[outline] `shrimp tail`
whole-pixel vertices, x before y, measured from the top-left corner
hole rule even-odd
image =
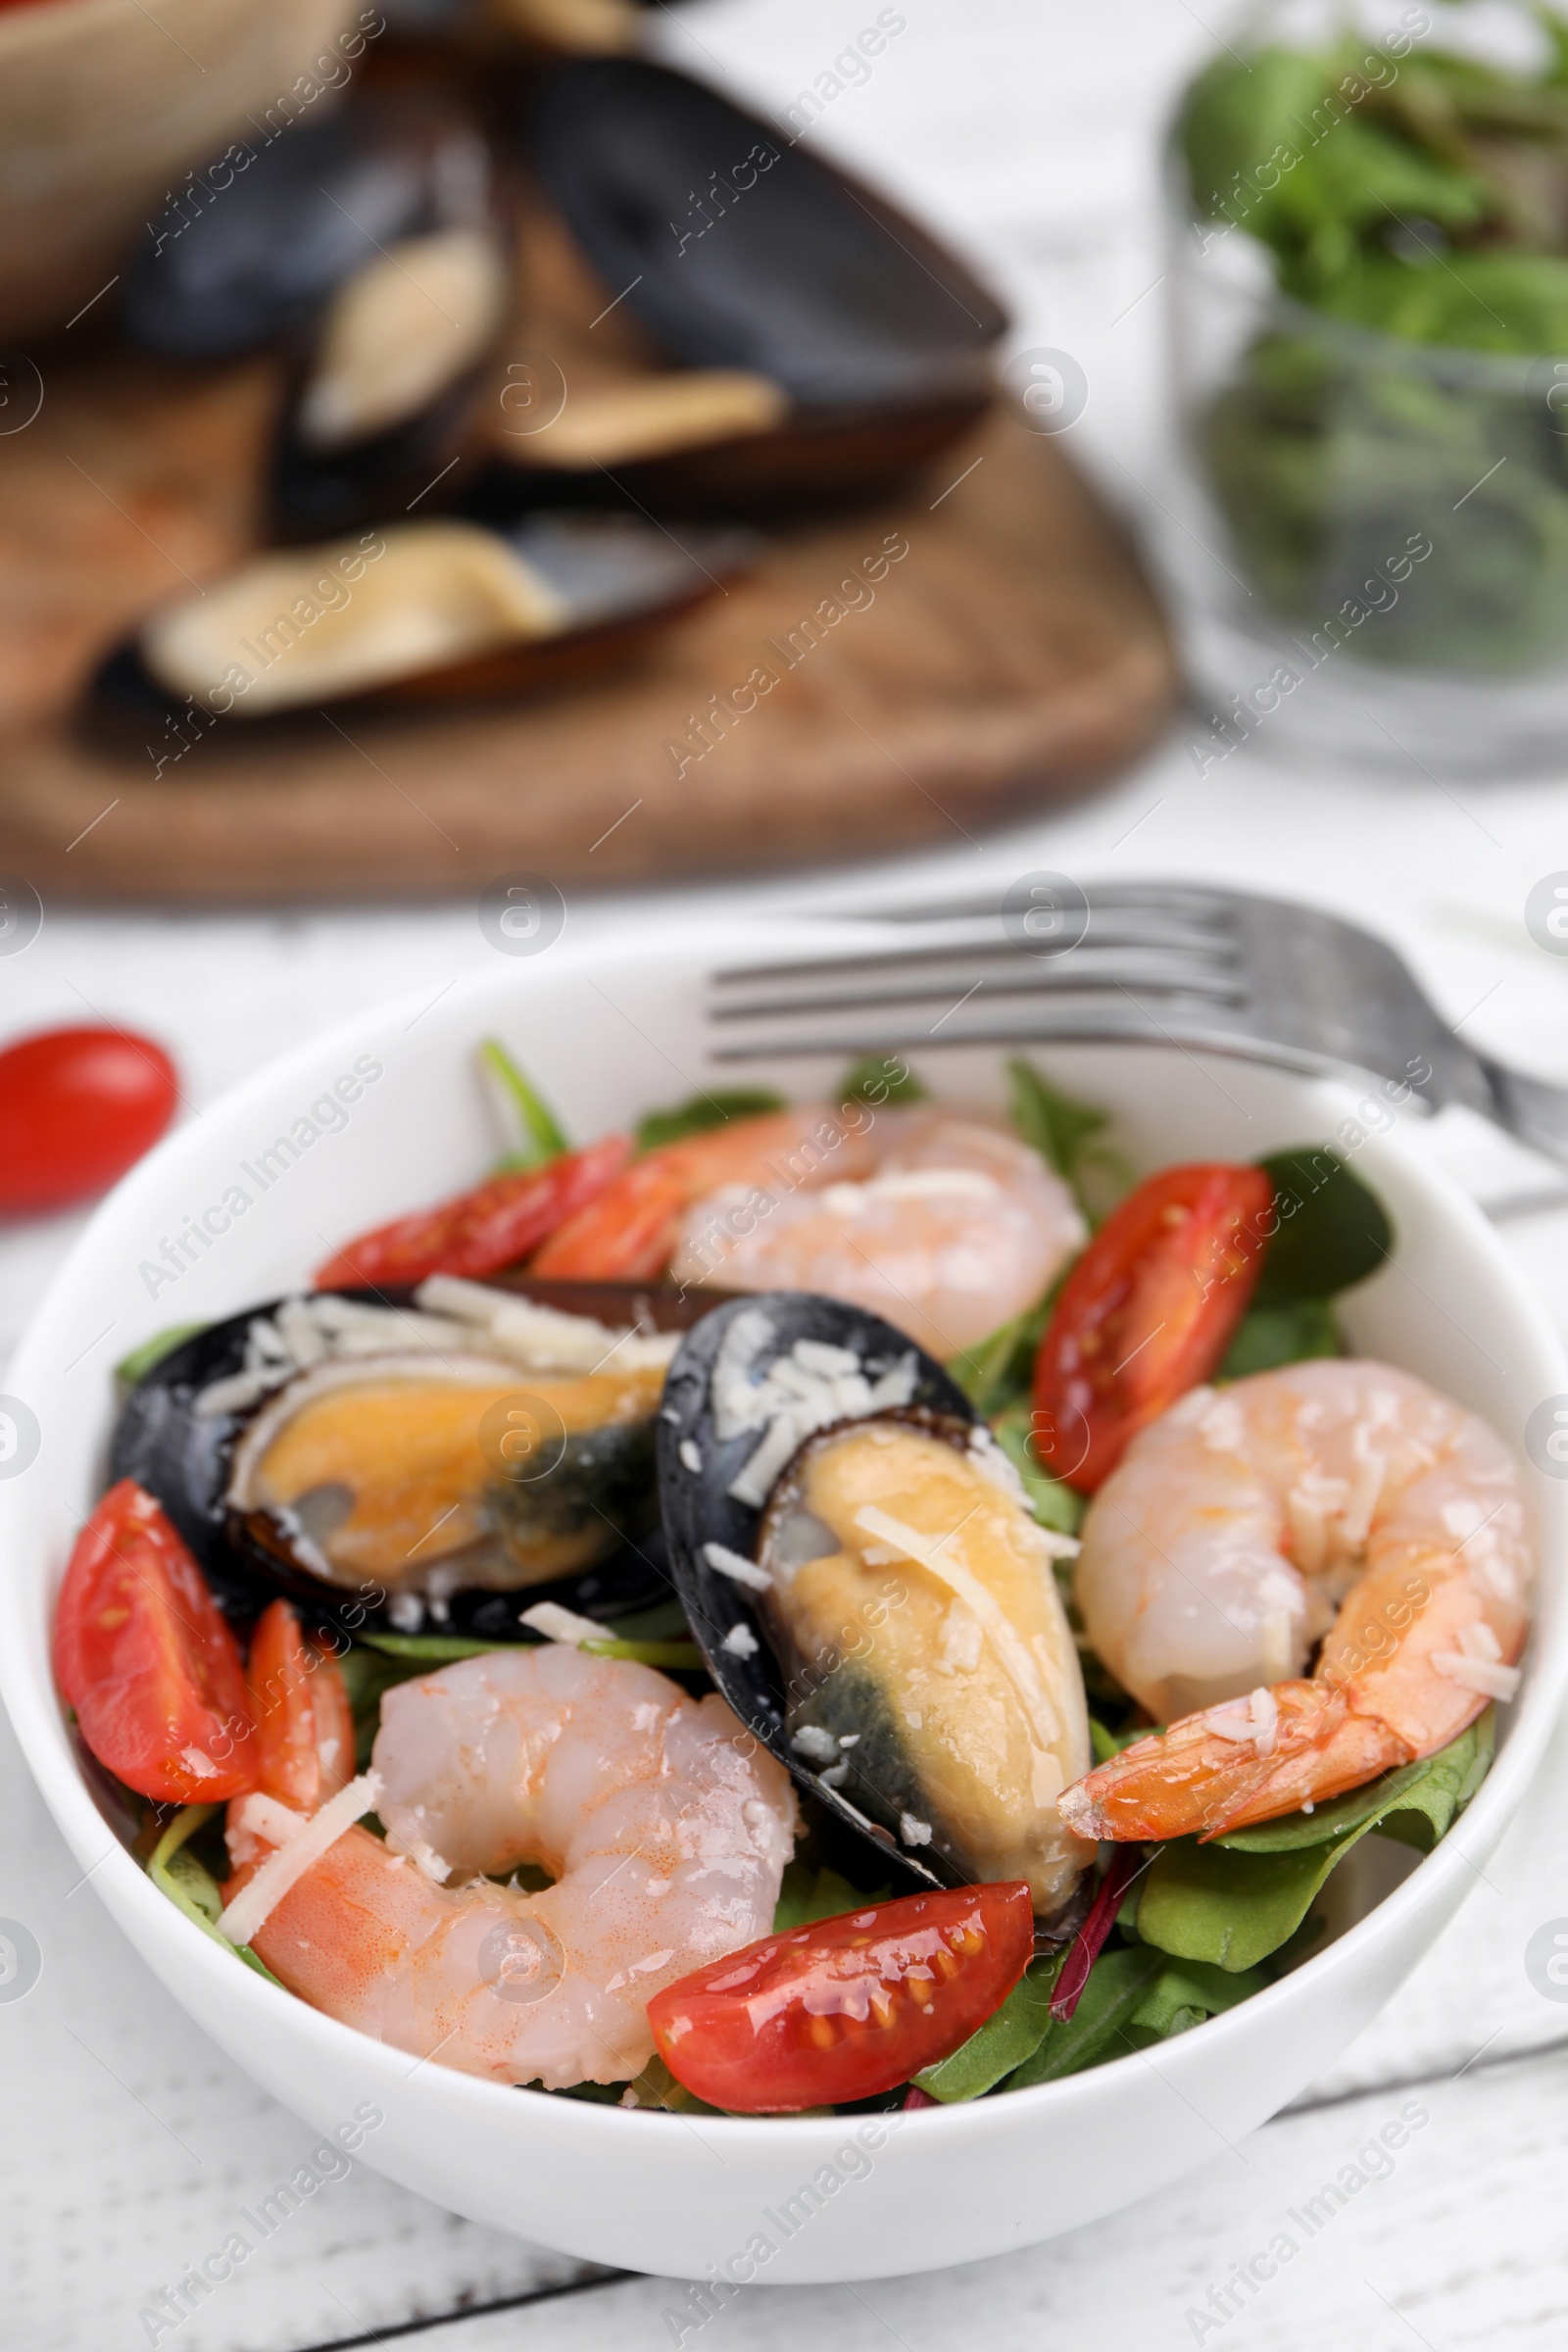
[[[1202,1710],[1130,1746],[1065,1790],[1058,1803],[1062,1819],[1083,1838],[1120,1841],[1161,1840],[1191,1835],[1205,1842],[1235,1829],[1287,1814],[1362,1785],[1390,1767],[1412,1761],[1417,1751],[1381,1716],[1357,1711],[1349,1690],[1339,1681],[1316,1679],[1286,1682]]]

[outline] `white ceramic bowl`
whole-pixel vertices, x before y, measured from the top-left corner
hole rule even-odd
[[[367,2039],[258,1978],[190,1927],[116,1843],[74,1763],[47,1664],[51,1607],[74,1531],[102,1486],[114,1358],[161,1326],[223,1314],[298,1283],[342,1237],[472,1181],[494,1150],[469,1062],[477,1039],[500,1034],[580,1137],[715,1081],[702,1023],[703,975],[715,961],[756,959],[756,926],[664,944],[554,949],[454,988],[431,1008],[399,1004],[333,1032],[249,1082],[164,1144],[99,1210],[40,1310],[7,1382],[42,1424],[39,1458],[0,1487],[0,1676],[23,1746],[77,1861],[142,1956],[205,2030],[278,2099],[326,2132],[368,2100],[385,2113],[362,2154],[395,2180],[466,2216],[603,2262],[690,2278],[719,2271],[768,2283],[847,2279],[933,2268],[1018,2247],[1086,2222],[1168,2182],[1258,2126],[1329,2063],[1392,1993],[1471,1887],[1534,1772],[1568,1680],[1564,1587],[1567,1486],[1534,1476],[1544,1556],[1541,1607],[1523,1683],[1491,1775],[1453,1835],[1320,1954],[1264,1994],[1156,2050],[1026,2092],[886,2120],[698,2120],[622,2111],[486,2083]],[[1568,1387],[1563,1351],[1481,1215],[1394,1132],[1365,1142],[1356,1163],[1390,1207],[1399,1235],[1395,1262],[1348,1300],[1344,1318],[1353,1346],[1411,1367],[1480,1411],[1516,1445],[1532,1406]],[[1041,1064],[1116,1113],[1117,1140],[1142,1169],[1186,1157],[1251,1157],[1289,1144],[1333,1140],[1353,1100],[1340,1089],[1260,1067],[1154,1049],[1043,1053]],[[914,1060],[947,1099],[978,1108],[1001,1106],[1001,1054],[934,1048]],[[220,1227],[237,1185],[251,1197],[189,1268],[150,1297],[146,1266],[196,1218]],[[376,1070],[341,1125],[329,1108],[333,1082],[366,1055]],[[837,1072],[838,1060],[757,1071],[803,1095]],[[293,1135],[298,1158],[260,1192],[253,1173],[276,1137]],[[782,953],[811,937],[781,931]]]

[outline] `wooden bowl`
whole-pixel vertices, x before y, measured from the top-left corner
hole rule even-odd
[[[0,12],[0,341],[63,328],[113,278],[138,229],[149,235],[221,197],[221,186],[202,184],[186,192],[184,213],[171,209],[191,167],[208,165],[231,138],[253,151],[293,120],[325,109],[358,69],[355,61],[383,20],[361,0],[159,0],[156,18],[137,0],[37,0]]]

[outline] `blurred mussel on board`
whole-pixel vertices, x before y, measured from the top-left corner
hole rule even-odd
[[[160,719],[183,740],[233,718],[223,739],[340,701],[432,701],[568,684],[637,653],[658,629],[755,560],[756,526],[877,496],[973,422],[993,396],[992,352],[1006,318],[965,268],[892,207],[694,80],[629,56],[628,10],[563,0],[488,0],[473,24],[533,53],[525,72],[457,73],[351,88],[334,113],[294,121],[212,179],[212,200],[138,251],[125,272],[121,320],[131,343],[166,360],[208,368],[267,350],[278,360],[278,407],[255,495],[265,544],[233,571],[149,612],[98,661],[85,701],[89,723],[113,733]]]

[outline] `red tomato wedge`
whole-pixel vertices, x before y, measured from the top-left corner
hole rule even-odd
[[[216,1801],[245,1792],[257,1785],[256,1748],[239,1647],[190,1553],[153,1497],[125,1479],[105,1494],[78,1538],[66,1573],[56,1619],[54,1653],[55,1678],[92,1753],[127,1787],[162,1803]]]
[[[477,1279],[520,1262],[563,1223],[595,1200],[620,1172],[631,1152],[630,1139],[613,1134],[534,1170],[498,1176],[466,1194],[374,1230],[343,1246],[313,1277],[317,1289],[415,1284],[437,1272]]]
[[[301,1811],[312,1814],[353,1779],[356,1736],[348,1695],[335,1658],[306,1640],[291,1604],[280,1597],[269,1606],[255,1629],[246,1667],[249,1702],[257,1733],[257,1771],[259,1788]]]
[[[179,1093],[173,1065],[164,1049],[149,1039],[106,1027],[63,1028],[29,1037],[0,1053],[0,1216],[39,1213],[89,1199],[106,1190],[163,1135],[172,1116]]]
[[[788,1109],[756,1114],[653,1149],[624,1170],[587,1209],[563,1222],[543,1247],[532,1270],[543,1277],[591,1281],[652,1281],[665,1271],[676,1246],[683,1212],[700,1199],[730,1183],[763,1187],[780,1182],[776,1163],[800,1149],[807,1125],[815,1125],[815,1113]]]
[[[1034,1925],[1029,1890],[1023,1883],[1003,1883],[902,1898],[761,1939],[674,1983],[649,2001],[648,2014],[660,2053],[682,2085],[714,2107],[745,2113],[787,2112],[868,2097],[890,2089],[953,2052],[997,2009],[1020,1978],[1033,1952]]]
[[[1255,1288],[1272,1224],[1273,1181],[1262,1169],[1228,1162],[1168,1167],[1140,1185],[1102,1224],[1065,1280],[1038,1351],[1034,1375],[1034,1446],[1045,1467],[1083,1493],[1094,1493],[1115,1465],[1132,1437],[1216,1370]]]

